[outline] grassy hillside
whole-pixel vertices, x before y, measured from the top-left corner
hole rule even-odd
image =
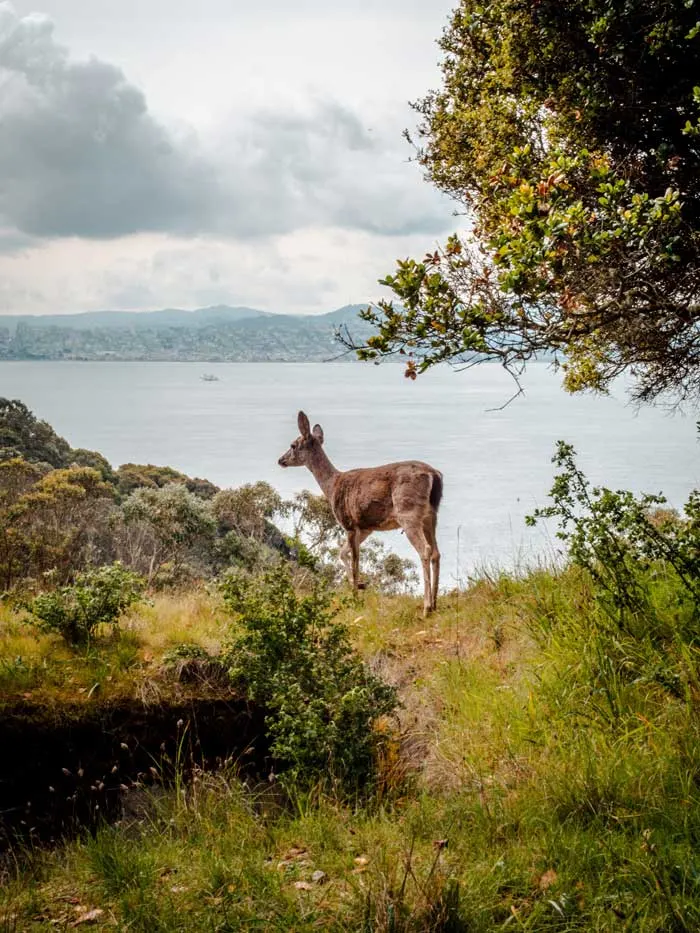
[[[397,687],[402,704],[397,721],[378,726],[388,731],[375,791],[362,801],[312,787],[287,798],[263,776],[258,786],[240,786],[233,769],[199,774],[188,786],[131,790],[132,801],[120,823],[55,848],[27,851],[4,863],[5,881],[0,898],[0,931],[51,930],[79,926],[136,931],[333,930],[353,931],[494,930],[696,930],[700,925],[700,741],[698,641],[679,625],[672,632],[628,631],[612,623],[584,569],[535,573],[523,579],[484,579],[444,599],[438,613],[426,622],[413,598],[367,595],[339,610],[357,649],[374,671]],[[86,705],[108,695],[134,695],[153,705],[166,697],[162,655],[182,642],[200,644],[213,653],[231,636],[231,623],[218,596],[199,591],[185,595],[159,595],[149,605],[132,611],[116,632],[82,653],[68,652],[51,635],[36,636],[6,610],[0,628],[0,666],[5,701],[24,696],[58,705],[79,696]],[[662,577],[654,583],[659,594],[669,582]]]

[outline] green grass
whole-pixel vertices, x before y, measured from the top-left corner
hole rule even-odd
[[[8,869],[0,899],[0,932],[64,929],[96,910],[88,929],[136,931],[376,931],[380,932],[517,930],[647,931],[700,929],[700,706],[698,641],[688,623],[674,620],[674,603],[664,595],[665,632],[621,629],[601,608],[584,573],[572,570],[557,574],[539,570],[521,579],[485,579],[443,599],[439,613],[425,621],[412,597],[383,598],[371,593],[341,611],[356,644],[371,666],[398,687],[402,701],[397,741],[386,749],[378,795],[362,807],[310,792],[283,806],[273,786],[243,789],[232,774],[199,774],[194,784],[152,797],[142,816],[54,849],[29,853]],[[9,683],[40,692],[42,671],[72,663],[74,683],[84,686],[100,664],[111,666],[124,689],[130,678],[155,677],[163,652],[179,641],[199,642],[212,649],[224,635],[219,606],[202,593],[181,603],[166,596],[127,625],[128,649],[98,644],[87,674],[40,637],[6,626],[1,657],[23,656],[35,674],[11,673]],[[68,693],[68,679],[54,689]]]

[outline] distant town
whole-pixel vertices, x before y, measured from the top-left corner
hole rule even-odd
[[[240,307],[218,306],[191,311],[169,309],[147,312],[107,311],[37,316],[0,316],[0,360],[169,361],[235,362],[251,361],[321,361],[341,357],[344,349],[336,337],[340,328],[347,328],[358,341],[367,337],[373,330],[358,317],[364,305],[349,305],[321,315],[286,315]]]

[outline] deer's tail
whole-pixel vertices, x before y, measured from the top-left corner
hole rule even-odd
[[[430,505],[437,511],[441,502],[443,494],[443,479],[442,474],[436,471],[436,472],[432,474],[432,483],[429,497]]]

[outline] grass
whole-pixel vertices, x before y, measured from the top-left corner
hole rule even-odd
[[[218,600],[204,589],[191,592],[172,594],[157,594],[128,613],[117,628],[95,639],[86,648],[70,649],[59,636],[37,632],[26,613],[14,611],[8,604],[0,605],[0,707],[10,705],[21,699],[38,704],[79,703],[98,697],[105,700],[148,695],[154,683],[158,682],[163,655],[171,648],[181,644],[197,644],[214,651],[219,644],[226,624]]]
[[[697,641],[674,638],[671,616],[668,637],[616,629],[596,601],[584,573],[540,571],[521,578],[486,578],[444,598],[438,614],[424,621],[411,597],[384,598],[371,593],[341,609],[356,646],[372,667],[400,689],[400,741],[386,752],[379,794],[362,806],[310,792],[282,807],[272,788],[245,789],[231,773],[199,774],[194,783],[148,799],[140,816],[53,849],[26,853],[20,868],[8,867],[0,898],[0,932],[78,928],[133,931],[347,931],[628,930],[697,930],[700,926],[700,730]],[[0,622],[0,665],[20,656],[26,669],[3,674],[2,688],[58,698],[85,687],[99,671],[111,671],[113,690],[137,690],[157,675],[163,653],[182,640],[216,649],[224,635],[220,606],[204,592],[159,598],[127,619],[124,634],[94,646],[86,656],[73,656],[52,639],[35,635],[5,615]]]

